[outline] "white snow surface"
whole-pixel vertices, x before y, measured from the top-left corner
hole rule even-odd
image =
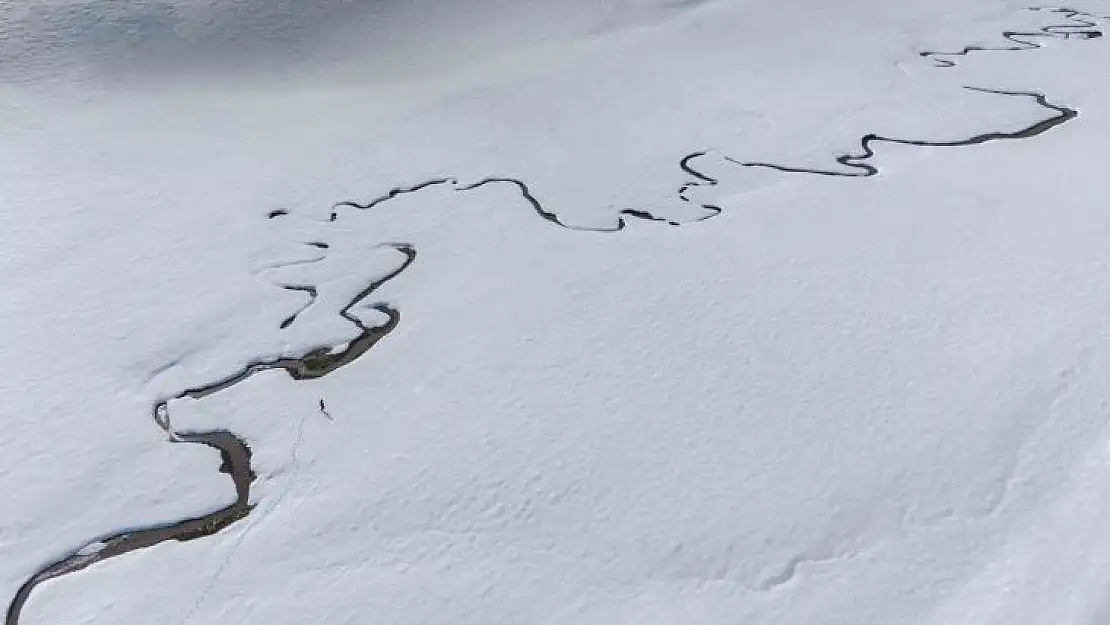
[[[169,442],[150,417],[153,403],[229,376],[248,363],[351,341],[356,328],[337,313],[352,296],[403,260],[388,244],[412,244],[418,259],[369,298],[401,310],[400,326],[359,360],[319,380],[298,382],[275,370],[203,399],[170,402],[176,429],[229,428],[254,449],[253,514],[212,537],[130,553],[37,587],[19,623],[376,623],[640,625],[1091,624],[1110,620],[1110,226],[1101,172],[1110,156],[1110,46],[1102,40],[1044,40],[1042,50],[975,53],[939,69],[918,52],[1011,44],[999,35],[1062,22],[1062,16],[1009,1],[475,0],[471,2],[55,1],[0,4],[0,276],[0,407],[0,596],[9,597],[40,568],[115,533],[201,514],[227,504],[235,494],[212,449]],[[1022,129],[1054,113],[1029,99],[962,88],[1036,91],[1080,117],[1033,138],[954,148],[875,144],[878,177],[839,178],[738,167],[727,158],[830,170],[866,133],[936,142]],[[458,180],[389,199],[368,211],[335,206],[440,177]],[[460,190],[489,176],[518,178],[568,229],[541,218],[512,182]],[[278,326],[306,302],[281,284],[315,284],[320,297],[285,330]],[[692,180],[678,162],[703,150],[690,164],[721,183],[677,191]],[[681,222],[678,227],[623,216],[629,227],[609,233],[629,208]],[[1086,0],[1069,7],[1110,15],[1110,2]],[[384,321],[363,306],[365,324]]]

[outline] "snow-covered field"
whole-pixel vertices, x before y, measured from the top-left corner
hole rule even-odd
[[[1110,1],[1090,0],[1035,10],[1012,0],[782,0],[482,0],[447,2],[6,0],[0,3],[0,408],[0,594],[7,599],[53,563],[94,560],[88,567],[41,582],[6,623],[376,623],[640,625],[1096,624],[1110,622],[1110,227],[1103,172],[1110,159],[1110,44],[1094,35],[1109,22]],[[228,430],[252,448],[251,513],[212,535],[95,560],[127,536],[226,509],[237,495],[213,448],[171,441],[175,433]],[[307,381],[286,374],[315,349],[357,347],[361,326],[386,335],[356,360]],[[196,399],[181,396],[282,358],[281,364]],[[166,401],[169,434],[151,416]]]

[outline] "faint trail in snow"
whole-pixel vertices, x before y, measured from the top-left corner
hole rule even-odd
[[[249,520],[247,525],[234,541],[224,558],[200,593],[193,606],[181,620],[182,625],[191,621],[230,564],[236,553],[243,543],[248,535],[265,516],[254,515]],[[307,415],[299,421],[296,437],[292,447],[292,457],[290,463],[292,470],[281,492],[268,506],[270,512],[276,511],[279,506],[291,490],[300,472],[299,450],[304,438],[304,428],[308,419]]]

